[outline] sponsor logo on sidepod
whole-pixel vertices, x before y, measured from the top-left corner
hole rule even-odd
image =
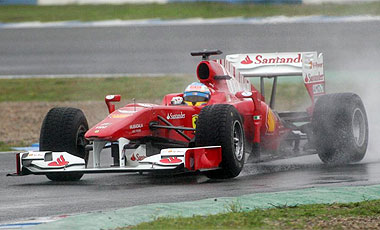
[[[183,119],[187,116],[181,112],[180,114],[175,114],[171,113],[167,114],[167,117],[165,117],[169,120],[179,119]]]
[[[194,129],[196,128],[196,124],[199,116],[198,114],[194,114],[192,117],[192,125]]]

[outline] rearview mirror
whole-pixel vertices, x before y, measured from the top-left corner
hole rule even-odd
[[[109,111],[109,113],[111,113],[115,111],[115,105],[110,102],[119,102],[121,99],[121,95],[108,95],[105,97],[105,101]]]
[[[237,92],[235,95],[236,97],[240,99],[245,98],[252,98],[253,93],[249,91],[239,91],[241,92]]]

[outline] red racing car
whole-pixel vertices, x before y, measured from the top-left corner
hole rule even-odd
[[[291,155],[318,154],[323,163],[334,164],[342,164],[360,161],[365,156],[368,140],[368,123],[365,109],[359,96],[352,93],[325,94],[325,78],[323,68],[323,55],[313,52],[277,53],[255,53],[227,55],[225,59],[209,60],[209,56],[222,54],[219,50],[191,52],[191,55],[203,57],[196,70],[199,82],[193,83],[186,88],[185,92],[166,95],[160,105],[152,104],[133,103],[117,109],[113,103],[121,100],[119,95],[109,95],[104,98],[110,112],[106,118],[90,129],[82,111],[78,109],[62,107],[50,109],[43,122],[40,137],[40,151],[23,152],[16,155],[17,171],[14,175],[22,176],[31,174],[44,175],[55,181],[71,181],[78,180],[86,173],[156,172],[163,171],[172,173],[200,171],[210,178],[232,178],[238,176],[246,161],[257,162],[287,157]],[[274,109],[278,77],[301,76],[311,100],[311,105],[303,112],[279,112]],[[110,148],[113,166],[101,166],[100,157],[104,148]],[[273,79],[272,90],[268,101],[265,95],[264,78]],[[259,78],[260,82],[259,90],[250,83],[249,78]]]

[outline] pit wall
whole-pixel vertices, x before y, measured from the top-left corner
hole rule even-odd
[[[56,5],[79,4],[124,4],[129,3],[133,4],[156,3],[163,4],[171,2],[193,2],[197,1],[212,2],[242,3],[263,3],[286,4],[311,4],[334,3],[349,3],[372,2],[379,2],[380,0],[0,0],[0,5],[14,5],[18,4],[27,5]]]

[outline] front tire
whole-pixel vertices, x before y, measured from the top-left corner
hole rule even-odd
[[[222,148],[222,161],[220,165],[221,169],[213,171],[206,172],[205,175],[210,178],[222,179],[233,178],[239,175],[243,167],[245,158],[245,141],[243,123],[240,115],[233,105],[221,104],[216,104],[214,105],[206,106],[200,112],[196,126],[196,133],[195,138],[196,146],[215,146],[220,145]]]
[[[88,155],[89,151],[86,151],[85,147],[88,143],[84,136],[88,129],[88,124],[84,114],[81,110],[75,108],[65,107],[57,107],[51,109],[44,118],[40,135],[40,151],[54,151],[56,152],[63,151],[84,159],[87,165]],[[56,181],[76,181],[81,179],[84,173],[51,173],[46,175],[49,180]]]
[[[320,158],[324,163],[333,164],[343,164],[357,162],[363,159],[365,155],[368,143],[368,122],[366,112],[362,101],[358,95],[351,93],[339,93],[335,94],[322,95],[317,101],[315,105],[312,121],[313,133],[315,145],[317,151]]]

